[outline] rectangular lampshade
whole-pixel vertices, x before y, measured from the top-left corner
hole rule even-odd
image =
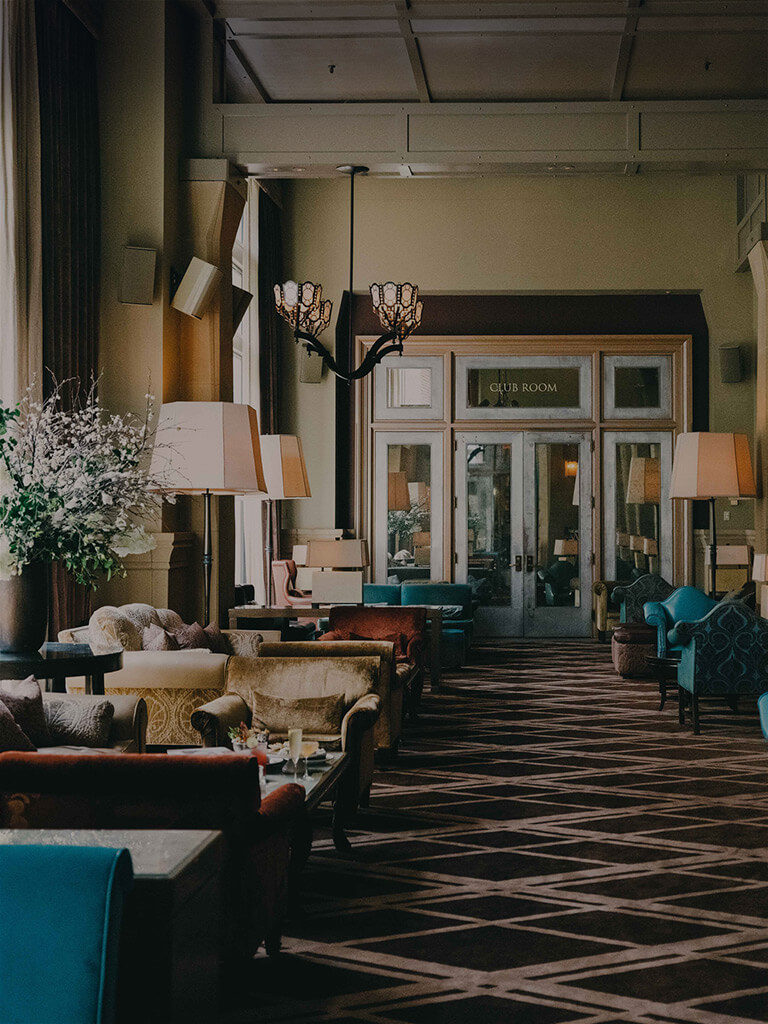
[[[643,536],[635,535],[630,535],[629,542],[629,547],[631,551],[643,552],[645,539]]]
[[[308,545],[304,544],[299,544],[297,545],[293,545],[292,550],[292,559],[297,566],[307,566]]]
[[[559,556],[574,556],[578,554],[578,541],[574,539],[556,539],[554,543],[554,555]]]
[[[747,435],[735,433],[716,433],[694,432],[679,435],[676,444],[670,491],[670,497],[694,499],[725,497],[756,497],[756,489]]]
[[[344,603],[361,604],[363,597],[363,572],[326,572],[314,571],[312,578],[312,595],[314,603],[323,604],[333,604]]]
[[[642,504],[646,503],[659,504],[660,500],[660,463],[658,459],[645,457],[633,456],[630,465],[626,499],[626,504]]]
[[[367,541],[358,539],[346,540],[321,540],[309,541],[306,563],[310,566],[334,569],[359,569],[367,567],[369,563]]]
[[[153,479],[159,482],[158,489],[167,492],[198,494],[207,491],[217,494],[267,494],[263,467],[256,411],[248,405],[218,402],[175,402],[163,405],[160,409],[150,472]]]
[[[733,566],[748,566],[750,563],[750,548],[746,545],[717,545],[717,567],[719,568],[730,565]],[[705,549],[705,564],[710,565],[710,549],[708,545]]]
[[[264,435],[261,439],[262,452],[267,489],[270,499],[295,499],[312,497],[300,438],[292,435]]]
[[[617,546],[622,547],[629,547],[630,540],[630,536],[628,533],[618,532],[616,534],[616,542]]]
[[[430,492],[429,486],[424,482],[409,482],[407,485],[409,499],[412,505],[416,505],[429,504]]]
[[[658,544],[657,540],[650,538],[644,538],[643,553],[648,556],[658,556]]]
[[[388,502],[387,507],[389,511],[410,511],[411,505],[407,475],[404,471],[396,471],[388,473]]]
[[[752,569],[752,580],[756,582],[768,582],[768,554],[755,554]]]

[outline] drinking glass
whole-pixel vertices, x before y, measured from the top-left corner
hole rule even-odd
[[[293,763],[294,773],[294,777],[298,778],[298,763],[302,746],[303,732],[301,728],[288,729],[288,744],[290,757]]]

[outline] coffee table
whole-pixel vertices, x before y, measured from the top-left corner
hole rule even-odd
[[[326,762],[316,768],[308,767],[306,775],[299,777],[282,773],[282,767],[277,767],[273,770],[267,769],[266,778],[266,789],[268,795],[287,783],[296,783],[305,790],[305,804],[308,812],[313,812],[324,800],[333,799],[334,803],[332,832],[334,845],[341,852],[349,852],[351,845],[345,833],[345,812],[343,796],[340,791],[340,785],[349,765],[348,753],[342,752],[329,753]]]

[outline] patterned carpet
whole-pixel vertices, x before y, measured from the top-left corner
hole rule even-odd
[[[362,1024],[567,1024],[695,1022],[713,1024],[768,1020],[768,753],[751,706],[736,716],[722,705],[704,704],[700,737],[679,728],[674,698],[660,714],[655,683],[620,681],[611,668],[608,647],[582,641],[507,642],[478,648],[469,667],[447,678],[445,694],[425,697],[421,719],[408,727],[397,766],[378,774],[372,802],[350,833],[355,853],[343,858],[320,832],[304,880],[303,908],[287,928],[286,953],[277,963],[261,957],[254,963],[259,1012],[241,1020]]]

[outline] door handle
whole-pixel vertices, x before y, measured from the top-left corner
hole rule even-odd
[[[516,572],[521,572],[523,567],[523,556],[519,554],[515,556],[514,567]]]
[[[534,565],[534,561],[533,556],[529,554],[526,557],[526,572],[529,573],[533,572]]]

